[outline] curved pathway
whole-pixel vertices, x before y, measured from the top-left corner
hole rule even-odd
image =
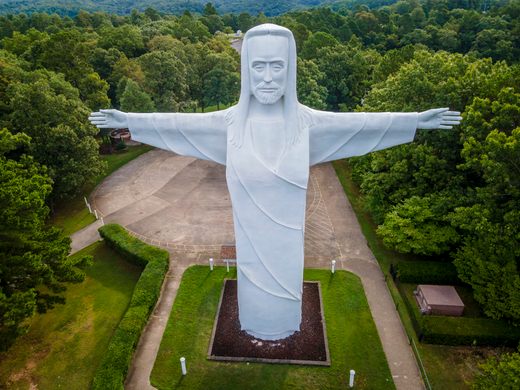
[[[209,256],[218,258],[221,245],[234,242],[231,207],[225,181],[225,167],[213,163],[175,155],[166,151],[154,150],[137,158],[107,178],[91,195],[91,204],[104,218],[104,222],[116,222],[126,227],[132,234],[146,242],[163,247],[171,253],[171,261],[161,297],[148,324],[143,333],[127,377],[126,389],[151,389],[149,378],[183,271],[192,264],[207,264]],[[336,259],[338,269],[348,270],[360,276],[397,390],[412,390],[424,388],[416,362],[379,266],[368,246],[357,220],[331,165],[325,164],[312,168],[307,197],[307,209],[305,251],[305,267],[329,268],[331,259]],[[98,222],[73,235],[73,248],[78,249],[99,238],[97,231]]]

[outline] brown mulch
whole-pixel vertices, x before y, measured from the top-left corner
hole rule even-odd
[[[305,282],[303,292],[301,329],[285,339],[270,341],[257,339],[241,330],[238,317],[237,286],[236,280],[226,280],[217,324],[209,358],[217,360],[270,361],[281,363],[329,365],[328,355],[322,320],[318,283]]]

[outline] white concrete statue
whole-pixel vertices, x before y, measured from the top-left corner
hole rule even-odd
[[[239,318],[242,329],[259,339],[272,340],[285,338],[300,329],[304,259],[304,230],[307,186],[310,165],[360,155],[413,141],[416,129],[449,129],[461,121],[460,113],[443,108],[430,110],[420,113],[339,113],[318,111],[298,103],[296,91],[296,50],[293,35],[288,29],[272,24],[264,24],[248,30],[244,39],[241,57],[241,91],[238,103],[226,110],[210,113],[125,113],[115,110],[103,110],[91,114],[89,120],[99,128],[129,128],[134,140],[183,155],[217,162],[226,166],[226,179],[232,202],[237,256]]]

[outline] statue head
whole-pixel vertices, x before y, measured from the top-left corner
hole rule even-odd
[[[232,123],[230,127],[230,135],[232,143],[238,146],[242,144],[243,134],[246,124],[250,101],[252,97],[262,104],[273,104],[283,98],[285,120],[286,124],[286,139],[289,144],[295,143],[299,138],[298,104],[296,89],[296,68],[297,62],[295,41],[292,32],[284,27],[269,23],[257,26],[247,31],[243,40],[241,56],[241,89],[239,101],[234,109]]]
[[[274,104],[284,95],[287,83],[288,49],[288,38],[281,35],[267,35],[265,36],[254,36],[249,39],[248,45],[248,62],[250,81],[250,87],[253,95],[261,104]]]

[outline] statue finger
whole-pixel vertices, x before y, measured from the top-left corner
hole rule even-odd
[[[439,113],[448,112],[449,108],[436,108],[438,109],[434,109],[430,110],[437,114]]]
[[[461,114],[461,112],[457,111],[450,111],[446,112],[446,115],[453,115],[460,116]]]
[[[452,129],[452,126],[444,125],[440,125],[439,124],[438,129]]]
[[[447,120],[443,119],[441,122],[442,125],[459,125],[460,123],[460,121],[456,120]]]
[[[99,121],[106,120],[106,117],[89,117],[88,120],[91,121]]]
[[[456,120],[461,121],[463,118],[461,116],[449,115],[443,115],[443,120]]]
[[[115,109],[100,109],[101,114],[102,113],[106,113],[110,114],[116,111]]]

